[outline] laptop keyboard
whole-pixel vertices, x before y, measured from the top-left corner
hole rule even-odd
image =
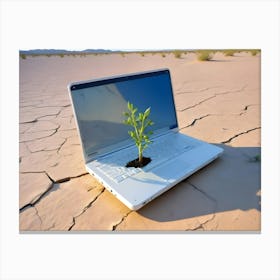
[[[117,183],[119,183],[129,177],[143,171],[147,172],[153,168],[181,154],[186,151],[193,149],[196,145],[193,143],[182,143],[182,141],[177,141],[173,134],[172,137],[159,137],[156,142],[151,143],[145,151],[144,150],[143,156],[149,157],[153,160],[149,164],[141,168],[129,167],[124,167],[128,162],[137,158],[138,158],[137,148],[135,146],[123,149],[122,150],[103,157],[98,159],[95,166],[103,173]]]

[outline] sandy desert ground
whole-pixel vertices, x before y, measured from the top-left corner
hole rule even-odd
[[[19,226],[20,232],[31,231],[77,231],[81,230],[124,231],[261,231],[261,164],[258,157],[261,153],[261,114],[260,105],[261,57],[242,52],[228,57],[218,51],[211,61],[198,61],[195,54],[189,53],[177,59],[172,53],[163,57],[159,54],[147,54],[143,57],[138,54],[128,54],[123,57],[119,54],[78,56],[50,57],[43,56],[20,58],[19,127]],[[221,157],[200,171],[191,176],[138,211],[132,211],[120,202],[91,176],[85,170],[77,131],[67,90],[67,86],[70,82],[106,76],[162,68],[168,67],[171,72],[176,108],[181,132],[223,147],[225,151]]]

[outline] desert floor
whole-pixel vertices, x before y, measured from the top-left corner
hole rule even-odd
[[[43,56],[20,58],[19,114],[19,231],[77,231],[81,230],[124,231],[128,230],[137,231],[261,231],[261,225],[261,164],[258,157],[261,153],[260,76],[260,55],[254,56],[244,52],[228,57],[218,52],[211,61],[197,61],[195,54],[189,53],[177,59],[172,53],[163,57],[159,54],[147,54],[143,57],[139,54],[127,54],[123,57],[119,54],[78,56],[50,57]],[[162,68],[170,68],[180,130],[189,135],[218,145],[224,148],[224,155],[154,200],[136,212],[130,210],[120,202],[90,175],[85,170],[81,148],[66,86],[71,82],[99,77]]]

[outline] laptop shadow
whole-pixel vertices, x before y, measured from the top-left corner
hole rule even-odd
[[[137,211],[138,214],[149,219],[160,222],[178,221],[184,219],[199,217],[206,215],[235,210],[239,209],[243,211],[254,209],[261,212],[260,200],[261,178],[261,168],[260,159],[261,147],[234,147],[218,144],[224,149],[224,153],[217,159],[205,167],[178,184],[148,204],[144,207]]]

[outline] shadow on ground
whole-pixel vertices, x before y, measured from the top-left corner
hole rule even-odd
[[[217,145],[225,149],[223,155],[210,164],[186,179],[138,211],[138,214],[150,219],[161,222],[173,221],[205,215],[240,209],[244,211],[252,209],[260,211],[261,163],[254,157],[261,154],[261,148],[257,147],[232,147],[224,145]]]

